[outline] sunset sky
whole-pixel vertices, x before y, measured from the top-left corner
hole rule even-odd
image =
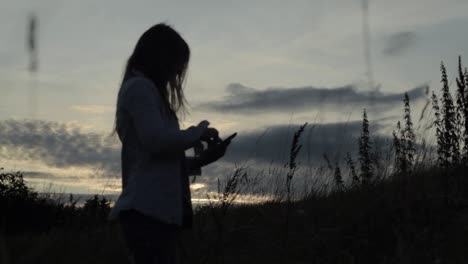
[[[413,102],[416,116],[426,101],[427,86],[437,92],[440,88],[440,61],[446,62],[450,80],[454,80],[458,56],[468,59],[468,0],[371,0],[369,6],[373,72],[377,90],[368,86],[364,56],[362,4],[360,0],[250,1],[180,1],[66,0],[16,1],[0,0],[0,168],[24,171],[29,182],[38,188],[45,188],[50,183],[67,192],[91,193],[98,192],[118,192],[120,181],[120,146],[116,138],[107,138],[112,130],[116,96],[124,65],[139,36],[152,24],[163,22],[173,25],[191,46],[192,55],[185,92],[192,109],[182,124],[186,127],[207,118],[225,137],[234,131],[239,133],[223,160],[205,169],[197,187],[204,190],[217,178],[229,174],[233,165],[249,161],[248,165],[260,166],[274,161],[282,163],[292,129],[309,121],[308,153],[312,158],[312,166],[319,163],[324,152],[340,159],[333,147],[340,146],[342,151],[353,150],[353,137],[359,133],[361,110],[368,107],[374,132],[389,136],[400,115],[403,93],[408,91]],[[34,75],[29,74],[26,41],[28,16],[34,12],[38,18],[39,71]],[[28,98],[33,85],[38,91],[36,112],[32,116]]]

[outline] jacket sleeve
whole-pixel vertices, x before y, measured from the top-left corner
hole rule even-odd
[[[124,108],[128,111],[136,131],[137,136],[139,141],[143,147],[153,154],[162,154],[175,153],[187,150],[192,147],[198,142],[204,131],[197,127],[191,127],[185,130],[181,130],[172,128],[165,127],[161,109],[163,105],[162,99],[155,91],[154,83],[144,78],[136,77],[127,81],[124,94],[125,100]]]

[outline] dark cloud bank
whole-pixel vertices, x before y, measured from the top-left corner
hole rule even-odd
[[[234,139],[224,159],[226,161],[236,163],[241,163],[246,160],[252,160],[256,162],[272,163],[277,163],[284,164],[288,158],[292,140],[294,133],[299,127],[299,125],[281,125],[246,133],[242,133]],[[346,123],[312,124],[308,125],[302,135],[300,142],[303,146],[299,156],[302,163],[306,162],[316,163],[322,160],[324,154],[328,156],[333,160],[340,161],[348,151],[354,157],[357,151],[357,140],[361,132],[361,124],[360,120]],[[383,127],[377,123],[371,123],[371,133],[375,133]],[[380,142],[388,140],[385,136],[378,135],[374,138]]]
[[[328,106],[335,107],[339,107],[340,109],[371,108],[378,111],[384,111],[401,104],[405,93],[400,93],[386,94],[379,91],[358,91],[354,86],[350,85],[334,88],[301,87],[297,88],[269,88],[265,90],[259,90],[238,84],[230,84],[226,89],[228,95],[222,101],[208,102],[196,107],[203,110],[233,113],[237,114],[271,112],[284,112],[313,110]],[[427,85],[423,85],[408,91],[410,98],[414,101],[425,97],[428,89]]]

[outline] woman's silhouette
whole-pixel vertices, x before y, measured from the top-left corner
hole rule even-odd
[[[110,219],[119,219],[124,236],[135,263],[176,263],[178,258],[176,243],[178,230],[182,228],[191,228],[192,220],[192,209],[188,175],[197,173],[201,167],[217,160],[223,156],[229,143],[219,140],[217,129],[209,128],[209,121],[202,121],[196,126],[183,130],[179,128],[178,116],[185,111],[185,100],[183,90],[183,85],[189,62],[190,50],[187,44],[177,32],[166,24],[157,24],[146,31],[139,39],[133,52],[128,61],[118,96],[115,124],[115,129],[122,144],[121,160],[122,170],[122,192],[110,214]],[[201,141],[206,141],[209,147],[198,156],[190,158],[185,156],[185,151],[195,146],[199,146]]]

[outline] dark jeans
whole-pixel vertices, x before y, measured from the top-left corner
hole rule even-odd
[[[128,210],[120,212],[119,217],[122,228],[124,237],[133,259],[133,263],[138,264],[174,264],[179,263],[178,258],[177,240],[178,228],[176,225],[167,224],[153,218],[144,215],[135,210]]]

